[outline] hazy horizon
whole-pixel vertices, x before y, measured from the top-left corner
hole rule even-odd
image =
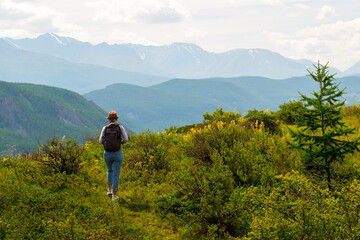
[[[107,0],[73,1],[67,0],[59,1],[37,0],[0,0],[0,37],[21,38],[33,38],[44,33],[51,32],[94,44],[105,42],[112,44],[117,43],[128,43],[159,46],[179,42],[193,43],[210,52],[225,52],[232,49],[252,49],[259,48],[277,52],[288,58],[297,59],[308,59],[313,61],[330,62],[332,66],[344,71],[359,61],[360,49],[360,16],[358,10],[360,6],[360,2],[353,0],[344,1],[340,0],[244,0],[240,1],[230,0],[207,1],[203,0],[194,1],[186,0],[152,0],[142,1],[138,0],[126,1]]]

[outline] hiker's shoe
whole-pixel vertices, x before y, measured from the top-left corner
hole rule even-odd
[[[110,189],[108,189],[107,195],[110,196],[112,195],[112,190]]]
[[[120,198],[116,195],[113,195],[112,198],[113,201],[118,199]]]

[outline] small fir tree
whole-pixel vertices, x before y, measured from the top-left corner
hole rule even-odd
[[[354,133],[355,129],[347,127],[342,120],[341,107],[345,106],[345,101],[340,99],[344,93],[344,89],[340,91],[338,87],[340,83],[336,84],[334,78],[335,74],[329,75],[327,63],[324,67],[319,62],[318,65],[314,65],[316,71],[312,72],[308,71],[310,76],[319,84],[319,92],[314,91],[310,94],[314,97],[308,97],[300,93],[301,99],[299,100],[305,104],[300,110],[296,123],[298,130],[290,130],[293,140],[290,144],[291,147],[301,150],[305,156],[305,162],[307,169],[312,171],[317,174],[326,175],[327,184],[330,191],[331,189],[331,167],[333,162],[342,162],[346,154],[351,153],[358,149],[359,142],[358,138],[353,141],[346,140],[346,136]]]

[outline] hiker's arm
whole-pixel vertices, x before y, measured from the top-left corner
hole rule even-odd
[[[126,132],[123,126],[120,125],[120,128],[122,136],[122,141],[121,142],[122,144],[128,142],[128,137]]]
[[[99,143],[102,144],[104,143],[104,135],[105,125],[102,129],[99,140]]]

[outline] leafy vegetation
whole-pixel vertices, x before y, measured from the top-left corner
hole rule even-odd
[[[252,110],[249,110],[246,116],[245,117],[251,125],[255,124],[259,124],[262,123],[267,130],[273,133],[279,130],[279,122],[276,115],[272,112],[268,113],[269,109],[268,109],[264,111],[259,111],[256,109]]]
[[[41,145],[40,149],[38,154],[33,154],[33,159],[39,162],[42,167],[46,170],[56,173],[75,174],[79,174],[83,161],[82,156],[85,150],[85,148],[77,143],[76,140],[69,139],[65,141],[65,136],[59,141],[56,136],[47,140],[47,144]]]
[[[283,122],[283,123],[291,125],[291,124],[295,124],[297,118],[301,110],[304,106],[304,105],[302,102],[293,100],[289,102],[279,105],[279,110],[275,113],[279,116],[276,117]]]
[[[123,146],[125,158],[121,172],[118,201],[113,201],[107,196],[106,169],[102,154],[104,150],[95,137],[87,141],[86,145],[79,146],[74,139],[52,139],[31,155],[7,156],[0,161],[0,190],[0,239],[234,239],[358,239],[360,235],[359,209],[360,205],[360,152],[344,155],[344,159],[331,168],[333,189],[329,192],[326,179],[314,177],[306,168],[306,159],[300,151],[289,147],[288,141],[292,138],[288,128],[297,129],[296,125],[286,125],[277,112],[265,111],[256,111],[251,120],[235,112],[226,112],[219,109],[212,113],[204,113],[204,122],[180,128],[171,128],[163,132],[148,132],[130,136],[130,141]],[[48,163],[65,152],[59,149],[68,146],[67,152],[75,154],[78,165],[67,165],[72,171],[49,171]],[[356,130],[349,138],[354,139],[360,136],[359,105],[340,108],[343,122]],[[263,121],[269,114],[277,123],[277,131],[270,130]],[[77,152],[81,146],[85,151]],[[52,154],[57,157],[48,158]]]

